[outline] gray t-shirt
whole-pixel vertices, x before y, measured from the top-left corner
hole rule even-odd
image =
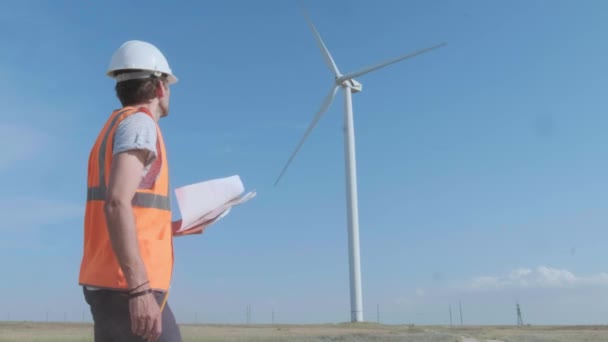
[[[118,153],[135,149],[141,149],[149,151],[142,176],[145,177],[149,171],[152,164],[158,156],[156,147],[157,143],[157,131],[156,124],[152,118],[142,111],[129,116],[121,121],[115,132],[113,151],[113,156]]]

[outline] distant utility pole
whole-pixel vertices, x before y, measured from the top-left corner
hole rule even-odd
[[[250,324],[251,320],[251,310],[250,305],[247,305],[246,312],[246,318],[247,324]]]
[[[379,304],[377,304],[377,323],[380,324],[380,315]]]
[[[450,326],[454,325],[452,323],[452,314],[451,305],[450,303],[449,308],[450,324]]]
[[[518,326],[522,326],[524,325],[523,321],[520,307],[519,303],[516,304],[517,320],[517,324]]]
[[[462,310],[461,303],[459,300],[459,304],[460,316],[461,326],[463,325]]]
[[[274,307],[272,310],[272,323],[274,326],[275,320],[275,316]]]

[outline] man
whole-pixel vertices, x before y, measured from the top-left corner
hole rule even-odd
[[[90,306],[94,322],[95,341],[181,341],[181,335],[170,307],[165,301],[170,287],[173,265],[173,236],[180,222],[171,222],[170,194],[167,155],[158,121],[169,114],[170,85],[178,82],[164,56],[154,45],[140,41],[127,41],[113,54],[107,75],[116,80],[115,92],[123,107],[111,114],[101,131],[91,151],[88,164],[88,187],[84,227],[84,251],[80,269],[79,284],[83,286],[85,300]],[[201,227],[194,233],[201,233]]]

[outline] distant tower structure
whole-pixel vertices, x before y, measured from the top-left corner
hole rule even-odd
[[[451,305],[450,303],[449,310],[450,322],[450,326],[454,325],[452,323],[452,314]]]
[[[518,326],[522,326],[524,325],[523,321],[520,307],[519,303],[516,304],[517,318],[517,324]]]
[[[461,302],[459,300],[459,302],[460,318],[461,326],[463,325],[462,310]]]

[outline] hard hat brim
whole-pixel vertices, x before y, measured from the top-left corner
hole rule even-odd
[[[126,81],[136,79],[144,79],[149,78],[156,74],[158,76],[164,74],[167,78],[168,84],[174,84],[178,82],[178,79],[173,74],[163,73],[159,71],[144,70],[142,71],[140,70],[131,72],[123,73],[115,75],[116,70],[109,70],[106,74],[110,77],[114,79],[118,82]]]
[[[168,83],[171,84],[169,85],[174,84],[178,82],[178,78],[171,74],[168,74]]]

